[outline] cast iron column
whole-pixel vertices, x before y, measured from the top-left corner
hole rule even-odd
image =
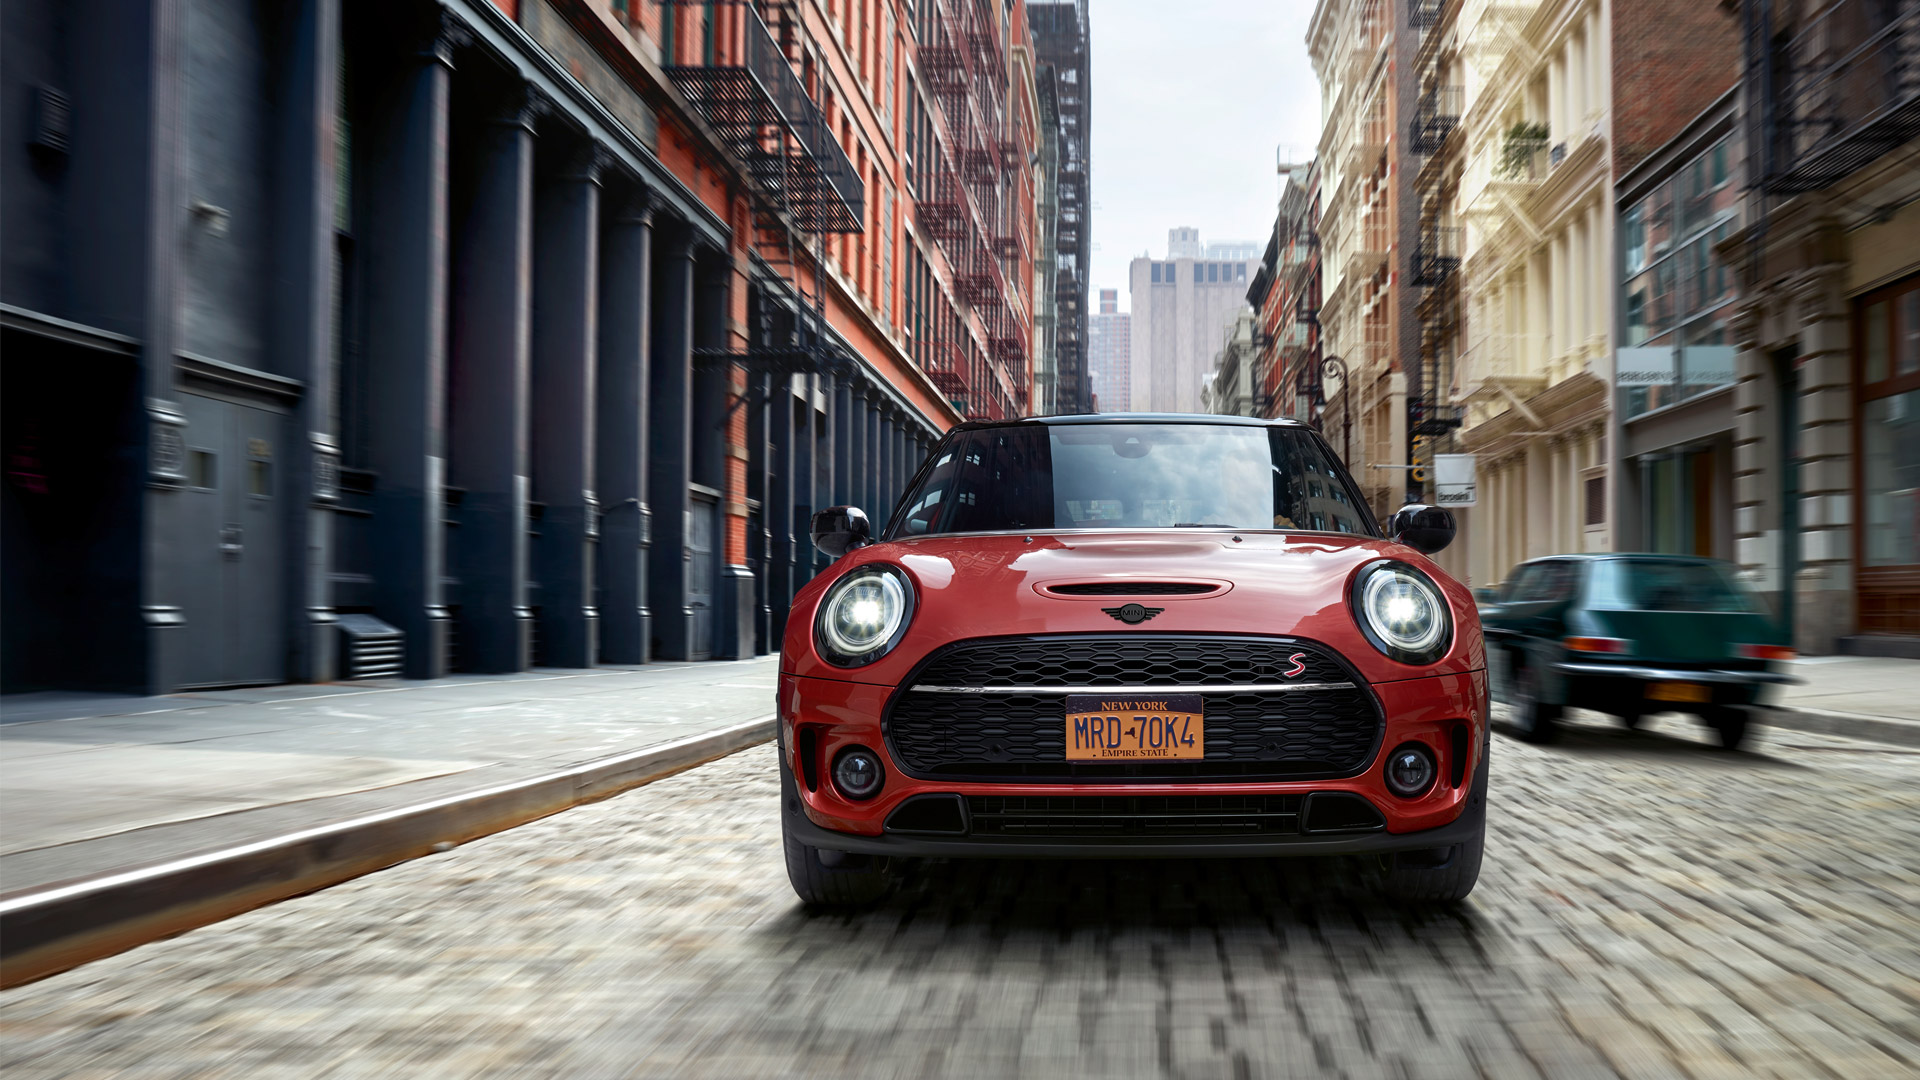
[[[449,375],[449,485],[464,490],[458,513],[460,523],[449,558],[459,582],[457,605],[462,669],[482,673],[521,671],[531,664],[531,613],[528,607],[528,367],[532,301],[529,280],[533,244],[532,179],[536,101],[523,90],[482,127],[472,158],[473,192],[466,218],[456,223]]]
[[[649,324],[652,308],[651,267],[653,204],[650,193],[638,192],[615,214],[604,235],[599,296],[596,413],[596,480],[603,507],[598,565],[602,663],[625,665],[646,663],[650,656],[651,630],[647,599],[647,548],[650,541],[647,495],[649,380]]]
[[[831,412],[834,445],[833,468],[833,490],[830,503],[834,505],[855,504],[852,489],[852,468],[854,435],[852,386],[850,373],[842,372],[832,378]]]
[[[794,465],[796,458],[794,422],[794,397],[791,391],[792,377],[788,375],[768,375],[769,475],[765,507],[770,530],[769,575],[768,591],[771,623],[777,648],[794,590],[794,551],[797,538],[794,517]]]
[[[463,32],[450,20],[405,65],[379,98],[387,107],[355,149],[363,161],[379,163],[366,171],[373,185],[366,234],[366,317],[367,457],[376,475],[370,537],[375,548],[375,613],[406,633],[405,676],[432,679],[446,674],[447,615],[441,599],[444,567],[444,514],[449,95],[454,43]]]
[[[650,559],[649,597],[653,611],[654,652],[660,659],[683,660],[691,658],[693,614],[688,595],[691,433],[695,249],[692,227],[683,223],[664,235],[657,271],[651,371],[651,440],[649,466],[649,502],[654,511],[660,557]]]
[[[301,0],[289,6],[289,63],[278,73],[283,107],[275,136],[279,205],[275,222],[275,259],[279,280],[273,292],[270,332],[283,369],[307,385],[293,412],[294,453],[288,454],[288,523],[283,550],[291,660],[289,678],[310,682],[331,682],[338,674],[338,634],[332,588],[334,508],[339,498],[339,442],[333,426],[333,280],[336,177],[332,162],[336,141],[341,36],[339,0]]]
[[[599,536],[594,470],[601,160],[601,149],[587,143],[577,148],[559,175],[543,186],[537,199],[532,362],[533,484],[536,497],[545,505],[538,569],[541,586],[540,629],[547,666],[590,667],[598,658],[599,617],[593,593],[594,548]]]

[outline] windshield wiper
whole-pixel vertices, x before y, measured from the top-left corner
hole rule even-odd
[[[1172,527],[1177,528],[1238,528],[1234,525],[1225,523],[1191,522],[1184,522],[1180,523],[1174,523]]]

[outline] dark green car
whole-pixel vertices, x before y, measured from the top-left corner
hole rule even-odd
[[[1744,739],[1753,707],[1773,704],[1780,684],[1800,681],[1776,669],[1776,663],[1794,657],[1759,599],[1723,561],[1685,556],[1609,554],[1556,556],[1523,563],[1481,611],[1494,698],[1512,706],[1512,724],[1521,737],[1535,742],[1552,739],[1562,709],[1568,705],[1611,713],[1633,728],[1647,715],[1669,711],[1691,713],[1717,731],[1722,745],[1732,750]]]

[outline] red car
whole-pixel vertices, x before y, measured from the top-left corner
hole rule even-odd
[[[1451,541],[1455,525],[1445,509],[1412,505],[1396,513],[1385,538],[1351,479],[1314,430],[1296,422],[1210,416],[1106,414],[959,425],[930,453],[877,539],[860,510],[841,506],[814,515],[813,541],[837,561],[795,596],[785,632],[778,700],[785,856],[794,890],[808,903],[859,904],[882,896],[901,857],[1177,857],[1359,854],[1377,858],[1386,891],[1408,899],[1449,903],[1471,892],[1483,857],[1489,703],[1480,626],[1471,594],[1426,557]]]

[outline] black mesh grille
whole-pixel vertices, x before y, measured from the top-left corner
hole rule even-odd
[[[1144,582],[1091,582],[1045,586],[1048,591],[1062,595],[1082,595],[1089,596],[1112,595],[1195,595],[1220,591],[1222,586],[1196,583]]]
[[[918,777],[1025,781],[1162,779],[1319,779],[1353,775],[1372,758],[1382,725],[1372,694],[1322,648],[1291,640],[1124,634],[985,640],[958,643],[933,656],[891,701],[886,736],[896,762]],[[1205,756],[1198,761],[1066,762],[1063,695],[1005,692],[951,693],[912,690],[914,685],[969,686],[1221,685],[1352,681],[1349,689],[1219,693],[1205,695]],[[1289,678],[1296,654],[1306,670]]]
[[[1207,796],[975,796],[968,799],[972,834],[1089,837],[1197,836],[1220,835],[1289,835],[1299,833],[1299,817],[1304,799],[1302,795]]]
[[[1254,683],[1359,681],[1321,647],[1287,639],[1121,633],[1113,634],[978,639],[952,644],[934,655],[908,683],[950,686],[987,687],[1090,685],[1222,686]],[[1301,654],[1305,670],[1292,676],[1294,654]]]

